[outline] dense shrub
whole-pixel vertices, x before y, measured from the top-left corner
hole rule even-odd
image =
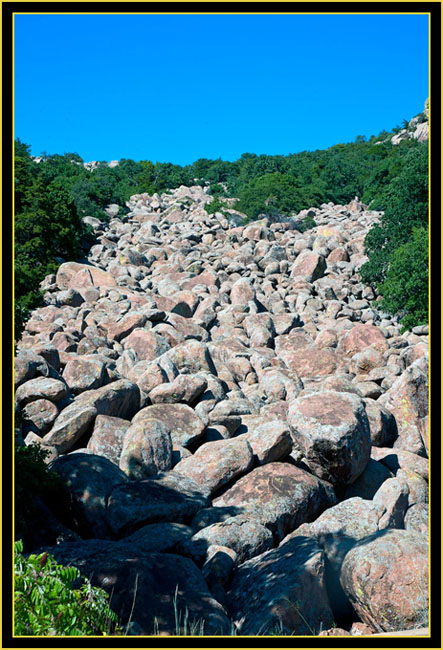
[[[30,554],[27,558],[22,555],[23,545],[20,540],[15,543],[14,570],[14,633],[18,636],[28,635],[55,636],[107,635],[115,631],[117,616],[109,607],[108,596],[104,590],[92,586],[86,578],[82,577],[75,567],[67,567],[57,564],[52,556],[45,552],[39,555]]]

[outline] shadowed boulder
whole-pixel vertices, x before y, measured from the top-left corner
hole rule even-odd
[[[235,551],[238,557],[238,564],[243,562],[268,550],[274,546],[273,536],[270,530],[247,514],[230,517],[221,522],[216,523],[200,530],[191,537],[179,545],[179,551],[191,557],[197,564],[201,564],[206,558],[207,549],[209,545],[219,545],[227,547]]]
[[[191,519],[195,513],[209,505],[209,500],[196,483],[187,477],[184,477],[172,472],[158,474],[155,478],[118,485],[110,492],[107,504],[106,519],[111,529],[116,536],[127,536],[142,526],[152,523],[165,522],[174,522],[183,523]]]
[[[359,477],[350,485],[345,488],[345,498],[348,499],[355,496],[368,500],[372,499],[377,491],[386,480],[391,478],[392,475],[388,468],[380,462],[370,459],[365,469]]]
[[[72,512],[76,527],[83,536],[105,538],[109,537],[109,529],[106,523],[106,508],[107,498],[115,486],[126,482],[127,478],[123,472],[106,458],[87,453],[73,453],[59,457],[49,464],[49,469],[57,473],[66,485],[70,500],[69,506]]]
[[[60,554],[55,546],[52,550],[58,560],[78,567],[82,573],[88,577],[93,585],[103,588],[110,596],[112,609],[117,615],[124,635],[166,635],[202,633],[210,635],[230,634],[230,624],[223,608],[212,596],[204,577],[193,561],[187,558],[167,553],[155,553],[143,551],[138,545],[126,544],[119,544],[118,552],[109,552],[111,547],[108,542],[107,553],[87,556],[78,548],[65,549]],[[187,629],[184,628],[185,615],[187,619]]]
[[[325,585],[323,552],[314,539],[297,537],[281,544],[277,549],[268,551],[244,563],[234,571],[232,586],[228,596],[228,604],[229,612],[237,627],[237,633],[242,635],[257,634],[311,635],[319,632],[321,627],[331,627],[333,620]]]

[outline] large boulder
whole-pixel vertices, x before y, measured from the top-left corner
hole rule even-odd
[[[250,444],[253,453],[260,465],[284,459],[289,455],[293,447],[293,441],[290,427],[284,420],[274,419],[264,421],[263,416],[247,415],[242,417],[242,423],[236,433],[236,440],[244,439]]]
[[[312,345],[300,350],[283,350],[278,353],[279,358],[282,359],[288,368],[297,372],[298,376],[303,380],[321,378],[333,374],[339,366],[339,358],[332,349],[319,347],[315,345]]]
[[[174,467],[174,471],[191,478],[206,492],[213,493],[238,475],[247,471],[253,466],[253,454],[250,444],[245,439],[234,438],[234,439],[209,442],[200,447],[195,454],[182,460]]]
[[[346,498],[350,498],[356,496],[369,500],[372,499],[382,484],[393,476],[389,469],[381,463],[370,458],[366,467],[360,476],[352,484],[347,486],[344,493]]]
[[[429,462],[427,459],[410,452],[399,449],[373,447],[371,451],[371,456],[372,458],[381,462],[388,467],[393,474],[396,474],[399,469],[405,469],[414,471],[427,481],[429,478]]]
[[[214,499],[213,504],[216,508],[236,507],[236,514],[250,513],[251,518],[255,519],[268,527],[273,533],[276,539],[280,540],[302,523],[315,519],[321,512],[335,503],[336,498],[331,486],[321,481],[307,472],[288,463],[281,463],[275,462],[256,468],[240,479],[220,497]]]
[[[274,546],[273,536],[269,529],[246,513],[246,515],[235,515],[201,529],[191,537],[180,543],[178,550],[182,553],[191,557],[198,564],[202,564],[206,558],[209,547],[213,545],[218,545],[230,548],[237,553],[237,560],[239,564],[268,550]]]
[[[409,492],[408,497],[408,506],[409,508],[415,504],[428,503],[429,499],[429,487],[425,479],[412,470],[404,469],[397,470],[396,476],[407,484]]]
[[[78,545],[60,552],[56,546],[51,550],[58,561],[78,567],[81,572],[89,578],[92,584],[105,590],[109,595],[113,611],[117,614],[123,635],[189,635],[196,634],[221,635],[230,633],[230,623],[221,605],[212,597],[204,577],[192,560],[174,554],[149,552],[149,547],[144,551],[140,544],[129,543],[124,545],[119,545],[118,552],[111,552],[108,546],[106,554],[89,555],[85,557]]]
[[[379,528],[404,528],[404,519],[406,511],[408,507],[409,493],[409,488],[407,482],[398,477],[393,477],[385,480],[373,497],[373,503],[383,506],[384,511],[379,523]]]
[[[406,530],[410,530],[428,536],[429,534],[429,505],[426,503],[417,503],[409,507],[404,518],[404,526]]]
[[[56,284],[61,289],[65,289],[91,286],[100,287],[109,287],[116,286],[116,282],[111,274],[97,267],[88,264],[84,264],[73,262],[66,262],[61,265],[58,270],[56,276]]]
[[[380,404],[388,409],[395,417],[398,430],[398,439],[394,442],[394,447],[426,457],[426,451],[420,430],[420,421],[428,415],[429,409],[429,399],[428,376],[416,363],[410,365],[405,371],[379,399]]]
[[[312,472],[317,476],[339,486],[349,485],[355,481],[365,468],[369,460],[371,447],[368,421],[363,401],[357,395],[342,392],[326,391],[311,394],[298,398],[290,404],[288,411],[288,421],[294,431],[294,436],[301,449]]]
[[[56,403],[68,395],[68,387],[64,382],[57,379],[42,377],[36,377],[38,378],[28,380],[17,388],[15,395],[16,402],[22,407],[29,403],[37,400],[46,399]]]
[[[152,389],[149,394],[150,401],[154,404],[157,403],[173,403],[184,402],[188,404],[194,403],[207,388],[207,381],[202,375],[178,375],[173,382],[164,383]]]
[[[28,403],[22,410],[24,432],[25,432],[30,430],[36,432],[40,435],[44,435],[49,430],[59,413],[58,407],[52,402],[46,399],[41,399]]]
[[[231,292],[230,298],[233,305],[247,305],[251,301],[255,300],[255,291],[251,281],[245,278],[241,278],[234,283],[232,287]]]
[[[388,349],[388,345],[382,331],[376,326],[368,324],[358,323],[342,335],[337,348],[337,352],[340,356],[351,357],[371,346],[376,349],[383,352]]]
[[[380,530],[380,520],[384,512],[383,506],[376,504],[369,500],[365,500],[359,497],[349,498],[326,510],[313,523],[306,523],[297,528],[287,539],[303,536],[310,537],[316,540],[324,551],[326,559],[326,582],[329,594],[334,595],[331,599],[331,606],[337,620],[353,614],[349,601],[340,584],[340,573],[344,557],[357,541]]]
[[[315,540],[302,536],[293,538],[279,546],[245,562],[234,571],[233,581],[228,597],[228,610],[235,623],[238,634],[243,635],[314,635],[318,634],[322,627],[331,627],[333,619],[325,584],[324,554]]]
[[[341,572],[341,584],[361,621],[368,624],[375,632],[388,632],[424,627],[428,624],[428,599],[429,561],[427,539],[424,535],[407,530],[384,530],[363,539],[348,552],[344,560]]]
[[[154,478],[117,485],[111,492],[108,499],[106,517],[108,524],[115,535],[119,537],[127,536],[139,528],[150,523],[167,522],[186,523],[195,513],[209,505],[209,501],[206,495],[201,491],[196,483],[190,479],[173,472],[160,473]]]
[[[107,376],[105,363],[96,355],[81,355],[68,360],[63,372],[63,377],[72,393],[78,394],[84,391],[101,387],[106,382]]]
[[[206,425],[202,421],[195,413],[192,408],[184,404],[154,404],[154,405],[146,407],[137,413],[133,419],[133,423],[154,418],[163,422],[170,431],[172,442],[181,446],[187,447],[198,441],[202,436]]]
[[[155,359],[165,352],[169,350],[170,346],[165,337],[154,331],[147,329],[142,329],[137,326],[137,329],[134,328],[132,332],[122,340],[125,349],[134,350],[139,361],[142,361],[146,360],[151,361]]]
[[[217,376],[217,373],[207,345],[203,342],[191,339],[182,342],[175,346],[165,354],[179,371],[185,369],[192,375],[201,371],[212,373]]]
[[[304,535],[314,536],[319,540],[328,536],[334,537],[336,540],[342,537],[350,539],[355,542],[381,529],[380,520],[384,512],[384,506],[356,496],[344,500],[326,510],[310,523],[304,523],[293,532],[291,536]]]
[[[323,277],[327,264],[324,256],[315,252],[309,250],[305,250],[299,254],[291,270],[291,278],[302,278],[311,283],[319,278]]]
[[[123,445],[123,440],[126,432],[131,423],[127,420],[111,416],[102,415],[98,415],[95,420],[93,432],[87,444],[87,449],[91,451],[93,454],[105,457],[118,466],[120,458]]]
[[[50,376],[50,368],[46,359],[31,349],[32,350],[21,350],[14,360],[14,382],[15,388],[37,376]]]
[[[173,448],[170,431],[163,421],[152,418],[131,424],[127,430],[123,439],[119,465],[120,469],[131,479],[140,479],[155,475],[160,472],[169,470],[172,466],[172,456]]]
[[[45,444],[57,447],[60,453],[64,453],[74,446],[88,429],[98,414],[129,419],[138,411],[140,404],[140,390],[137,385],[125,379],[121,379],[97,389],[85,391],[76,397],[72,403],[62,410],[56,419],[52,428],[44,437]]]
[[[94,406],[97,410],[99,414],[128,419],[133,417],[140,407],[140,389],[136,384],[125,379],[120,379],[108,385],[102,387],[98,389],[86,391],[77,397],[74,403],[80,406]]]
[[[42,439],[45,445],[56,447],[60,454],[67,452],[77,443],[93,422],[99,411],[94,406],[78,405],[75,400],[72,404],[63,409],[54,422],[52,429]]]
[[[106,522],[106,509],[108,496],[116,485],[125,484],[127,477],[119,468],[106,458],[87,453],[74,453],[61,456],[57,458],[49,464],[49,468],[58,474],[65,484],[69,495],[69,507],[72,512],[73,522],[72,527],[75,527],[82,536],[89,537],[107,538],[111,534]]]
[[[371,445],[379,447],[388,447],[392,445],[396,439],[398,434],[396,421],[394,415],[386,408],[381,404],[380,400],[376,400],[369,398],[364,398],[369,424],[371,439]]]

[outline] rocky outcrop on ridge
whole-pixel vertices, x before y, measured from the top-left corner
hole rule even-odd
[[[408,122],[407,127],[402,129],[391,138],[392,144],[396,145],[400,143],[401,141],[409,139],[415,139],[421,142],[423,142],[429,139],[429,99],[427,99],[424,106],[424,112],[420,115],[415,116]]]
[[[22,418],[16,433],[17,443],[36,443],[50,451],[49,465],[66,483],[55,512],[61,524],[44,538],[36,533],[36,548],[50,551],[60,563],[73,564],[112,595],[112,604],[127,635],[175,634],[174,608],[207,634],[265,634],[316,634],[337,624],[351,634],[386,633],[427,626],[428,404],[428,328],[424,325],[402,335],[397,320],[378,310],[377,296],[359,280],[358,269],[365,260],[363,238],[381,214],[367,209],[356,199],[346,206],[325,204],[278,224],[264,219],[244,225],[235,209],[209,216],[204,207],[211,199],[205,188],[183,187],[161,195],[138,194],[128,201],[129,215],[106,222],[86,216],[97,237],[87,259],[64,263],[42,282],[45,306],[34,311],[17,346],[15,365],[16,407]],[[295,227],[306,214],[314,218],[316,227],[302,233]]]

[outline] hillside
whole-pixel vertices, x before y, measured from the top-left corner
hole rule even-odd
[[[245,224],[236,206],[210,214],[211,196],[207,187],[183,186],[165,193],[132,195],[125,215],[101,219],[84,216],[94,242],[84,260],[62,262],[42,282],[44,306],[33,310],[17,346],[15,365],[17,443],[48,450],[49,468],[61,478],[65,487],[27,495],[16,504],[17,536],[24,540],[26,552],[49,552],[63,565],[74,564],[95,585],[107,590],[125,635],[183,634],[185,614],[195,633],[254,635],[372,634],[425,628],[428,623],[428,327],[424,325],[402,333],[398,317],[382,311],[376,293],[361,281],[360,269],[367,261],[364,243],[369,232],[383,221],[383,214],[355,199],[346,204],[322,203],[281,222],[268,217]]]
[[[151,194],[197,184],[207,187],[214,200],[208,207],[209,212],[224,209],[227,201],[243,214],[246,222],[266,215],[273,221],[285,220],[305,209],[327,203],[346,203],[357,196],[372,209],[386,211],[381,223],[369,236],[366,245],[369,261],[362,273],[363,281],[386,297],[384,307],[392,314],[402,315],[404,328],[427,323],[428,120],[429,110],[427,101],[424,112],[390,133],[384,132],[369,139],[359,136],[354,143],[340,144],[325,150],[278,156],[244,154],[235,162],[201,159],[184,168],[170,163],[135,162],[129,159],[107,162],[84,162],[78,154],[31,156],[29,146],[17,140],[15,158],[15,194],[16,328],[18,336],[31,308],[42,304],[39,286],[46,274],[56,271],[60,261],[77,259],[86,253],[92,242],[90,229],[81,220],[85,215],[101,219],[127,214],[129,197],[138,193]],[[392,261],[393,271],[388,276]],[[417,257],[413,264],[408,260]]]
[[[127,160],[84,162],[78,154],[30,156],[30,147],[17,139],[15,162],[15,494],[15,538],[23,541],[23,555],[16,555],[24,579],[16,603],[18,634],[100,634],[113,629],[104,604],[107,592],[118,622],[118,635],[317,635],[428,634],[429,340],[428,313],[428,101],[423,112],[391,131],[324,150],[279,156],[244,154],[235,162],[201,159],[188,166]],[[48,554],[64,566],[74,566],[104,593],[85,587],[87,598],[79,608],[72,569],[54,569]],[[67,592],[49,582],[47,611],[41,591],[31,589],[49,571],[61,571]],[[72,606],[79,616],[65,617]],[[45,553],[33,561],[29,553]]]

